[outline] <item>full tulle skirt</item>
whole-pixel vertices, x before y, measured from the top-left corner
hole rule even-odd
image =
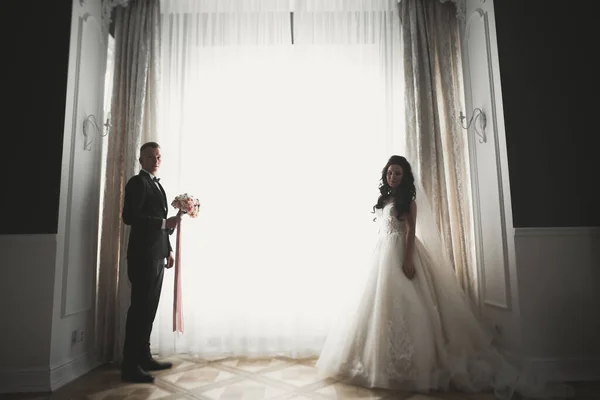
[[[498,398],[510,399],[515,392],[530,397],[569,397],[573,392],[565,385],[547,385],[544,381],[531,376],[525,376],[507,362],[492,344],[492,333],[484,329],[451,271],[442,271],[431,259],[422,243],[416,239],[413,257],[416,274],[412,281],[406,277],[402,269],[405,237],[402,231],[380,235],[372,256],[372,263],[362,295],[355,303],[350,303],[330,332],[316,366],[321,375],[365,387],[422,392],[456,390],[467,392],[477,392],[493,390]]]

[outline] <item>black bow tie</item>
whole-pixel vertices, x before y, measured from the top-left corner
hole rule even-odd
[[[155,177],[152,179],[154,181],[152,182],[159,183],[160,179],[160,178]]]

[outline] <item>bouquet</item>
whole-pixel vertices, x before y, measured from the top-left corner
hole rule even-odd
[[[178,332],[183,333],[182,291],[181,264],[181,220],[177,227],[177,241],[176,248],[174,293],[173,316],[173,332]],[[198,199],[186,193],[184,193],[175,197],[171,204],[171,205],[179,210],[178,215],[185,214],[189,215],[191,218],[195,218],[199,215],[200,204]]]
[[[174,208],[178,208],[180,212],[188,215],[192,218],[196,218],[199,214],[200,204],[198,199],[186,193],[184,193],[175,197],[171,204]]]

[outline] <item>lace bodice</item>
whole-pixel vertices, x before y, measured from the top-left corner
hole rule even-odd
[[[389,202],[383,209],[378,209],[376,212],[376,220],[379,224],[379,228],[378,232],[383,235],[395,233],[403,233],[405,230],[405,222],[398,219],[394,204]]]

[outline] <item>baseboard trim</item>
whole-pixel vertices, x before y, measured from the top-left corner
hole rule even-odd
[[[579,382],[600,381],[600,358],[529,358],[524,360],[522,365],[527,369],[535,371],[541,375],[555,381],[568,382]]]
[[[28,367],[30,368],[25,368],[9,370],[8,369],[0,370],[0,393],[6,394],[13,393],[45,393],[51,391],[49,376],[49,369],[46,367]]]
[[[97,367],[101,364],[95,352],[91,351],[83,354],[76,358],[65,363],[62,363],[51,367],[50,374],[50,383],[51,391],[55,391],[66,384],[76,379]]]
[[[101,364],[94,352],[87,352],[74,359],[48,367],[35,367],[16,369],[10,369],[0,370],[0,393],[6,394],[11,393],[46,393],[55,391],[61,387],[87,373]]]

